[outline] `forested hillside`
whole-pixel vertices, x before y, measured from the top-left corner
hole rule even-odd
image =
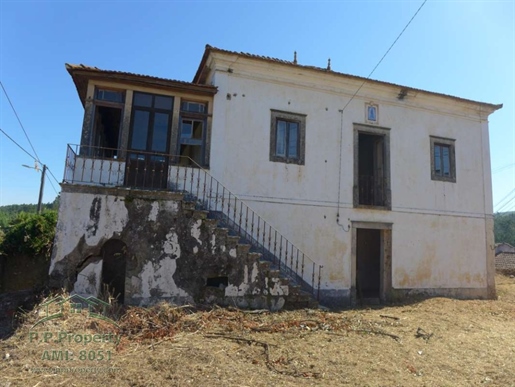
[[[507,212],[503,213],[499,213],[495,214],[494,219],[494,225],[495,241],[496,243],[505,242],[515,246],[515,212]]]
[[[0,206],[0,230],[5,230],[10,221],[14,219],[18,214],[22,212],[29,213],[36,213],[37,208],[37,204],[16,204],[12,205]],[[58,210],[58,197],[54,201],[54,202],[43,204],[43,210],[47,209],[52,210]]]

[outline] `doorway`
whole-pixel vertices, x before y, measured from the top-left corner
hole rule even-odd
[[[104,158],[113,158],[117,157],[119,145],[119,135],[122,117],[122,109],[118,107],[95,105],[95,114],[93,136],[93,152],[94,156]]]
[[[125,185],[130,187],[152,189],[167,189],[170,142],[170,136],[174,97],[135,92],[133,98],[133,109],[128,152],[127,156]]]
[[[110,294],[114,296],[118,301],[120,303],[124,303],[126,266],[126,252],[127,248],[125,243],[120,240],[115,239],[111,239],[104,244],[101,253],[103,262],[102,263],[102,282],[103,288],[106,287]]]
[[[356,286],[359,299],[380,299],[380,291],[381,255],[381,231],[377,229],[363,229],[359,228],[357,232],[356,261]]]
[[[389,140],[390,132],[388,128],[371,127],[354,123],[354,207],[372,207],[391,210],[390,170],[389,153],[390,155]]]
[[[391,292],[392,286],[392,243],[391,239],[392,231],[392,224],[388,223],[366,222],[352,222],[352,273],[351,300],[352,304],[374,304],[387,301]]]

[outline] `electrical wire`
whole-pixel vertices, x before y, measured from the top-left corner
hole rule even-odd
[[[515,200],[515,195],[513,195],[513,197],[500,208],[496,211],[499,212],[501,212],[505,207],[513,201]]]
[[[497,207],[506,200],[509,196],[515,192],[515,188],[511,191],[496,204],[495,203],[494,207]]]
[[[31,154],[15,141],[4,131],[1,128],[0,130],[23,151],[37,162],[43,165],[44,164],[40,159],[29,137],[27,132],[24,127],[14,106],[2,82],[0,80],[0,85],[16,117],[18,122],[24,133],[26,138],[28,141],[35,156]],[[47,170],[50,174],[53,179],[59,184],[59,182],[47,165]],[[58,192],[49,177],[48,179],[54,191],[58,196]]]
[[[25,153],[35,161],[38,162],[38,160],[18,143],[11,137],[2,129],[0,127],[0,132],[1,132]],[[57,195],[59,194],[54,185],[48,176],[47,177],[53,189]],[[47,170],[57,182],[59,185],[59,183],[53,174],[49,169],[47,166]],[[42,164],[44,163],[39,162]]]
[[[423,2],[409,21],[394,41],[379,61],[373,69],[353,95],[340,112],[343,114],[343,112],[365,84],[370,78],[375,71],[382,62],[393,47],[400,38],[411,23],[428,0],[424,0]]]
[[[20,119],[14,106],[11,101],[7,92],[2,82],[0,80],[0,86],[1,86],[6,97],[18,121],[30,145],[36,157],[36,160],[41,164],[43,164],[40,160],[38,155],[26,131]]]
[[[496,168],[491,172],[494,174],[495,174],[499,172],[503,171],[511,167],[514,167],[515,165],[515,163],[510,163],[503,166]]]
[[[11,137],[2,129],[0,127],[0,131],[9,139],[16,145],[24,152],[35,161],[39,161],[38,160],[18,143]]]
[[[393,42],[379,61],[372,70],[368,76],[364,79],[362,83],[343,108],[339,111],[341,115],[340,142],[340,160],[339,171],[338,194],[337,223],[339,225],[343,228],[339,221],[340,204],[341,194],[341,170],[342,166],[341,164],[342,156],[343,114],[347,107],[356,96],[365,84],[370,78],[397,42],[404,33],[408,27],[412,22],[428,0],[424,0],[417,10]],[[350,224],[349,227],[350,230]]]

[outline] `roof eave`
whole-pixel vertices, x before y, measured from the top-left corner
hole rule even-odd
[[[94,68],[81,68],[69,64],[65,64],[67,70],[71,76],[76,86],[81,101],[84,107],[86,96],[87,88],[80,84],[82,80],[91,80],[91,79],[116,81],[136,85],[165,89],[171,89],[182,92],[202,95],[211,96],[217,93],[217,87],[213,86],[195,84],[186,82],[171,80],[143,75],[107,70],[102,70]]]
[[[193,83],[201,83],[206,81],[202,79],[209,57],[212,52],[217,52],[222,54],[233,55],[251,60],[272,63],[278,65],[288,66],[326,74],[331,74],[338,76],[376,84],[389,87],[397,87],[403,89],[419,92],[432,96],[449,99],[465,103],[470,103],[485,109],[490,114],[502,108],[504,104],[495,104],[478,101],[441,93],[420,89],[378,80],[363,77],[334,71],[313,66],[303,65],[288,61],[240,52],[235,52],[206,45],[204,53],[194,78]]]

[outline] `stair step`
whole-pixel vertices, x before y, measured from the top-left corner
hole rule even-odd
[[[256,261],[260,261],[262,255],[260,254],[262,253],[252,252],[252,247],[248,253],[248,256],[249,260]]]
[[[194,218],[199,219],[207,219],[209,212],[210,211],[202,210],[194,210],[193,215]]]
[[[182,208],[185,210],[195,210],[195,202],[189,201],[183,201],[182,204]]]
[[[238,256],[239,255],[244,255],[246,256],[249,252],[251,246],[248,244],[244,244],[238,243],[236,247],[237,247]]]
[[[212,230],[213,230],[217,227],[218,223],[219,222],[215,219],[213,219],[207,218],[206,220],[205,218],[203,224],[205,225]]]
[[[228,235],[227,238],[227,242],[232,245],[237,245],[239,241],[239,236]]]
[[[261,260],[260,262],[259,260],[259,265],[261,270],[265,271],[269,271],[270,269],[270,263],[269,261],[265,261]]]

